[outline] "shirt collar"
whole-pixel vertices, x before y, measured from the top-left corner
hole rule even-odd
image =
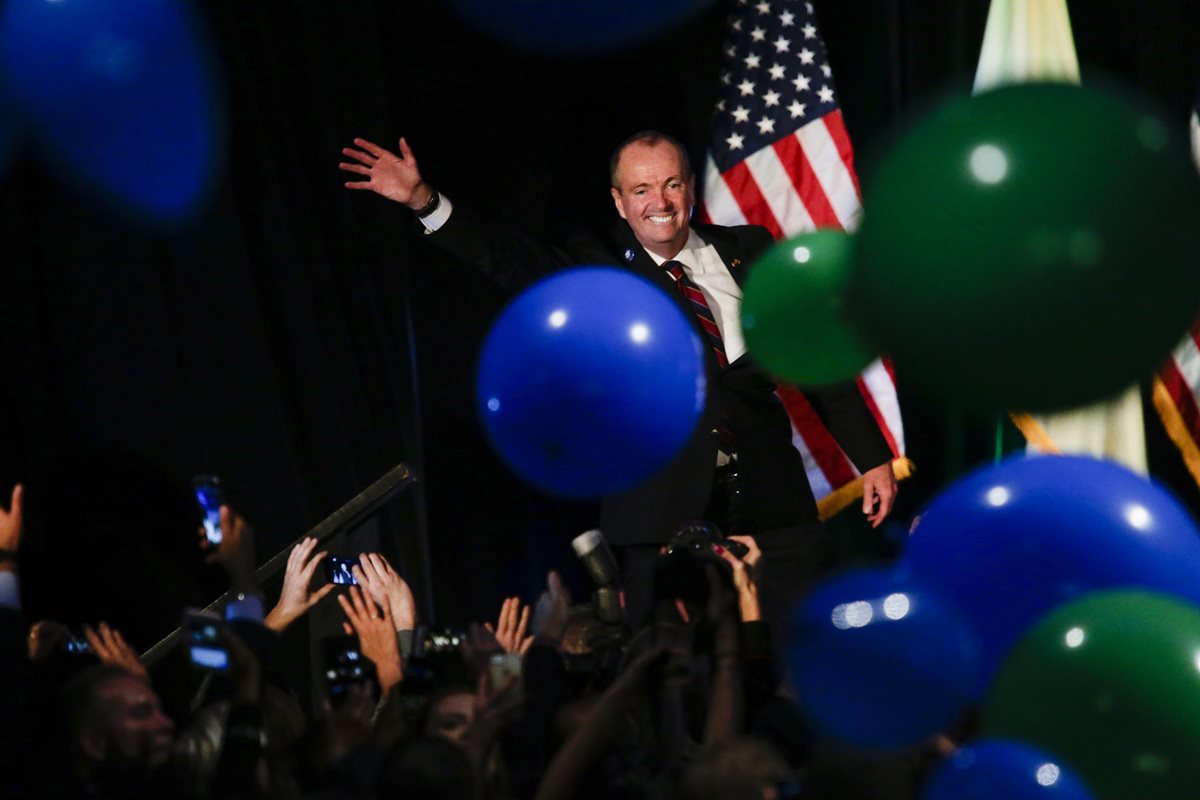
[[[683,249],[672,259],[663,258],[652,252],[646,251],[655,264],[660,267],[668,260],[678,261],[688,267],[693,267],[697,264],[696,253],[707,246],[707,242],[703,240],[694,228],[689,228],[689,236]]]

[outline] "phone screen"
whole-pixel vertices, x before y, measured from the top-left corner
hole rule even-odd
[[[202,524],[204,528],[206,537],[211,544],[218,545],[222,539],[222,531],[220,525],[220,508],[224,503],[223,492],[219,478],[214,475],[197,475],[193,480],[194,489],[197,502],[202,512]]]
[[[192,612],[184,615],[184,630],[190,659],[194,665],[203,669],[223,671],[229,668],[229,652],[221,642],[219,636],[223,623],[218,617]]]
[[[66,635],[63,642],[63,646],[66,652],[72,654],[87,654],[91,653],[91,646],[84,634],[78,632],[69,630]]]
[[[357,563],[355,559],[346,559],[334,556],[328,556],[325,560],[327,582],[340,585],[358,585],[351,568]]]

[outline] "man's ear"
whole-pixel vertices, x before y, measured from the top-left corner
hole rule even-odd
[[[622,194],[617,188],[610,188],[610,190],[617,212],[622,219],[627,219],[626,213],[625,213]]]

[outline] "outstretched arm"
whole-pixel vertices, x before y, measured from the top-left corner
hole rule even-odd
[[[416,160],[404,137],[399,140],[399,155],[393,153],[365,139],[354,138],[355,148],[347,147],[342,150],[343,155],[352,160],[339,163],[339,168],[347,172],[362,176],[365,180],[346,181],[346,189],[373,191],[388,199],[405,205],[415,211],[425,208],[434,195],[433,189],[423,181]]]

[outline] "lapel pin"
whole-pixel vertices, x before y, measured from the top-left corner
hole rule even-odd
[[[738,258],[731,259],[731,268],[737,268],[742,264],[742,260]]]
[[[623,254],[624,259],[627,263],[631,263],[635,257],[635,253],[633,249],[626,249]]]

